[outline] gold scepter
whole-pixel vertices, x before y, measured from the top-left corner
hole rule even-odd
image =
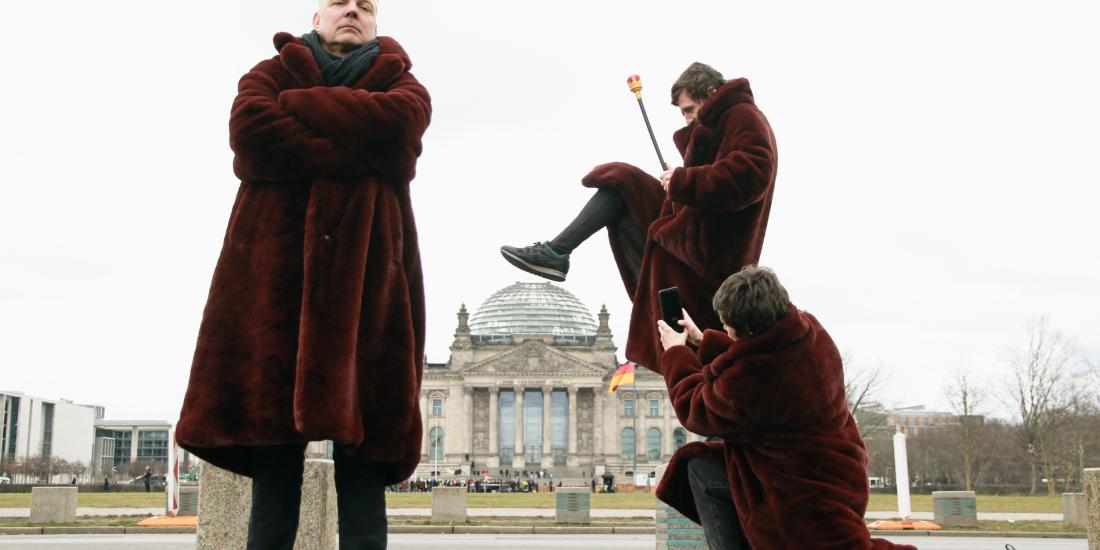
[[[627,80],[628,87],[634,93],[637,100],[646,126],[650,137],[659,160],[662,170],[668,170],[668,166],[662,156],[643,102],[641,93],[643,88],[641,80],[639,75],[630,75]]]

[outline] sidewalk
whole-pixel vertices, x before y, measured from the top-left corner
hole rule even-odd
[[[517,517],[554,518],[557,511],[553,508],[467,508],[467,514],[472,517]],[[108,516],[158,516],[166,514],[164,508],[77,508],[77,515],[83,517]],[[1061,521],[1064,515],[1056,513],[988,513],[978,512],[978,520],[1001,521],[1020,521],[1024,520]],[[655,510],[650,509],[591,509],[591,518],[655,518]],[[431,516],[431,508],[398,508],[387,510],[387,515],[392,517],[403,516],[416,516],[427,517]],[[25,518],[30,516],[30,508],[0,508],[0,518]],[[870,520],[898,518],[897,513],[888,511],[876,511],[866,513],[865,518]],[[933,520],[932,512],[914,512],[911,519],[920,520]]]

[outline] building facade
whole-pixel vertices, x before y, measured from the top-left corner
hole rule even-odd
[[[458,312],[458,324],[447,363],[426,363],[420,399],[423,426],[422,457],[417,473],[420,477],[487,472],[491,475],[515,475],[521,472],[547,472],[559,477],[585,477],[609,472],[615,475],[648,475],[685,443],[701,439],[681,427],[668,401],[665,383],[659,375],[639,367],[634,381],[609,394],[609,381],[618,364],[606,307],[594,318],[586,306],[564,288],[550,283],[516,283],[495,293],[470,316],[464,305]]]
[[[112,421],[102,420],[96,422],[94,427],[95,443],[93,451],[92,466],[93,472],[97,477],[122,472],[125,464],[141,462],[151,466],[160,471],[167,467],[170,423],[163,421]]]
[[[88,462],[93,442],[93,427],[103,408],[95,405],[80,405],[67,400],[53,400],[30,396],[17,392],[0,392],[0,457],[5,462],[14,462],[41,457],[50,458],[55,457],[71,462]]]

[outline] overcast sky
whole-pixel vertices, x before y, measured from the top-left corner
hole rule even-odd
[[[670,135],[684,123],[668,100],[669,85],[691,61],[706,61],[730,78],[746,76],[778,139],[780,171],[761,264],[774,267],[798,306],[815,313],[856,366],[880,365],[885,377],[881,398],[889,404],[946,407],[942,387],[950,370],[969,364],[994,387],[1007,375],[1001,350],[1024,336],[1024,322],[1040,314],[1100,359],[1100,258],[1098,236],[1100,121],[1099,35],[1087,2],[664,2],[612,0],[555,2],[382,0],[379,31],[399,39],[414,61],[413,71],[433,95],[434,114],[412,193],[420,231],[427,289],[429,361],[446,362],[460,303],[473,309],[497,289],[530,278],[502,261],[497,247],[551,239],[591,194],[578,181],[595,164],[624,160],[657,174],[657,161],[625,79],[634,72],[643,76],[646,104],[666,158],[680,162]],[[0,9],[4,77],[0,95],[0,389],[104,405],[110,418],[177,420],[200,318],[236,188],[227,136],[228,113],[240,75],[275,52],[270,40],[275,31],[306,32],[316,4],[310,0],[4,3]],[[621,351],[630,307],[602,231],[574,253],[567,287],[595,312],[606,302]]]

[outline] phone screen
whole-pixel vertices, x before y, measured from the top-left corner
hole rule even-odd
[[[671,287],[659,291],[659,298],[663,320],[672,328],[677,332],[683,333],[684,329],[678,322],[683,319],[683,308],[681,303],[679,291],[677,287]]]

